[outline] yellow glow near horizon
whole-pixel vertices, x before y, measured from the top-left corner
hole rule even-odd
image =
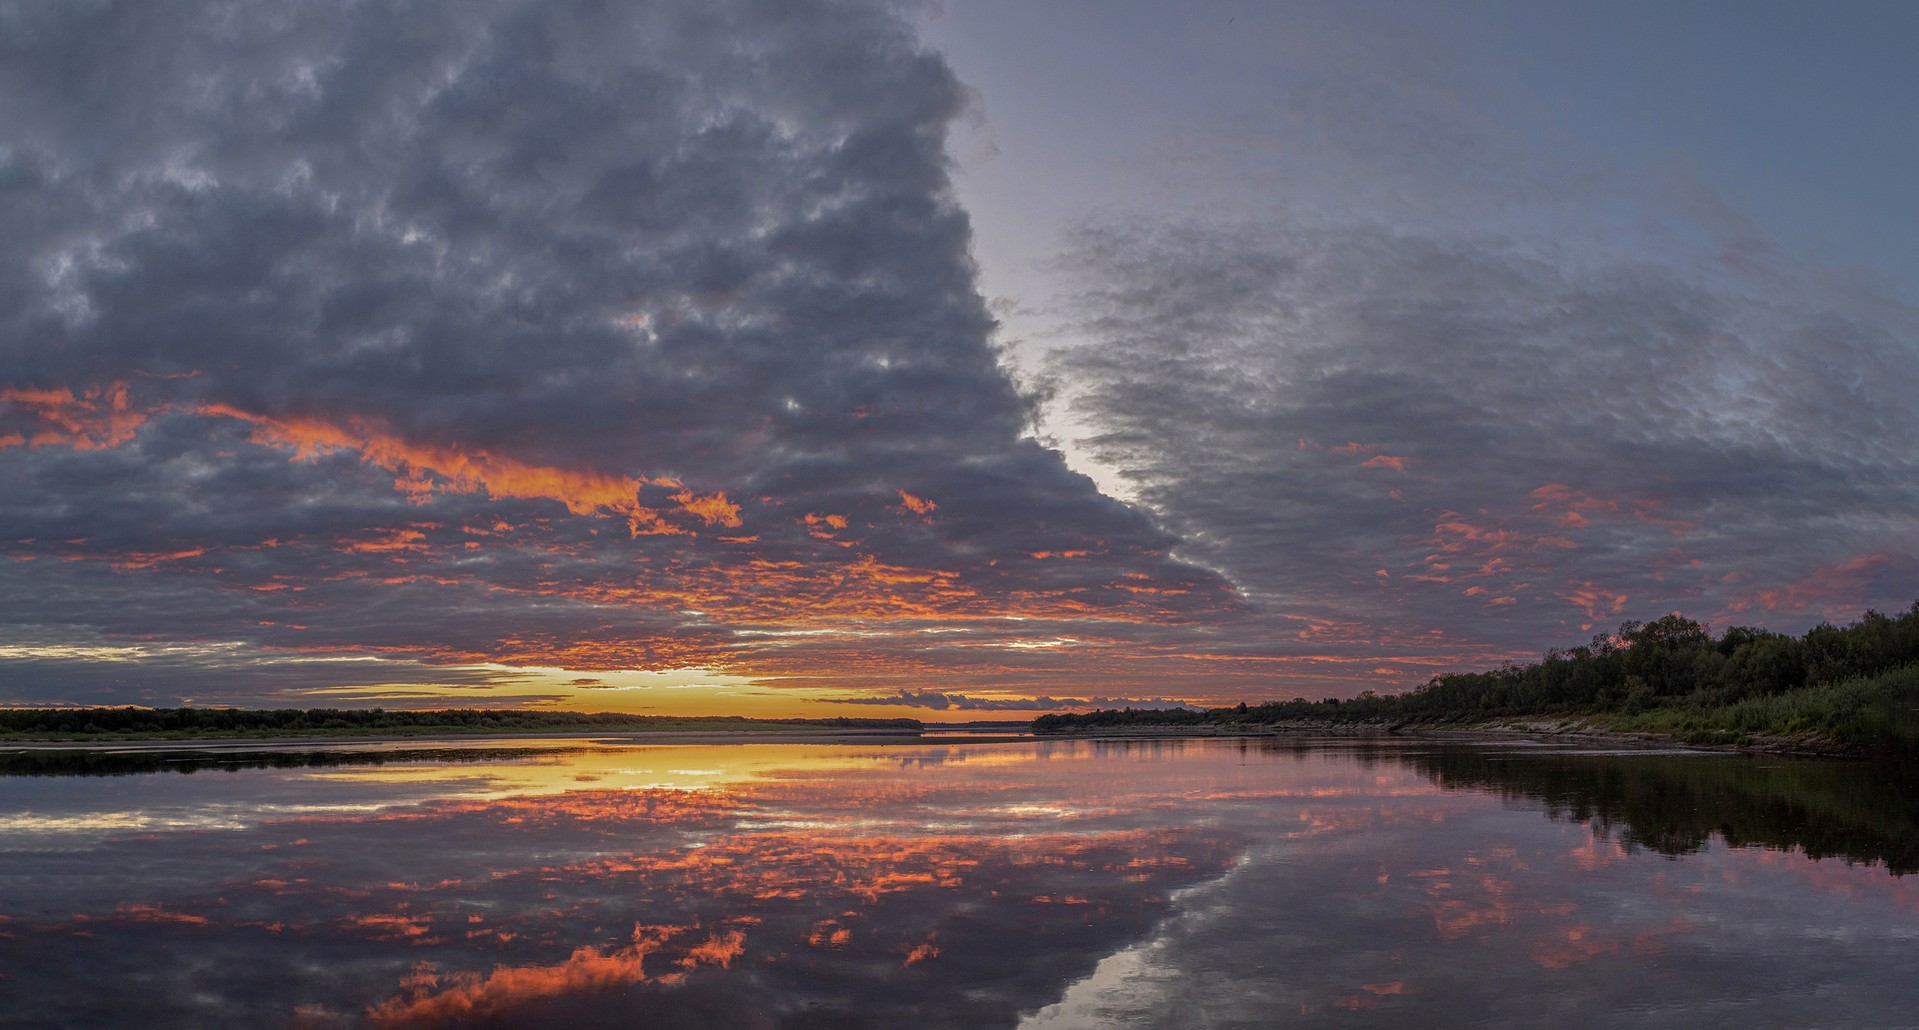
[[[614,750],[569,750],[542,757],[516,756],[496,764],[482,763],[463,769],[475,782],[453,796],[465,799],[551,795],[589,789],[652,790],[710,790],[757,778],[776,770],[803,768],[814,771],[870,765],[874,761],[871,747],[772,743],[626,745]],[[313,780],[439,784],[447,781],[448,771],[440,766],[347,766],[301,771],[300,778]]]
[[[1035,707],[1012,710],[937,709],[908,704],[877,704],[848,700],[862,696],[856,689],[824,686],[782,686],[777,677],[754,677],[699,669],[592,671],[490,664],[458,667],[461,673],[482,672],[497,677],[495,687],[478,689],[414,683],[378,683],[316,689],[305,693],[317,707],[331,703],[410,708],[479,708],[500,706],[490,696],[532,695],[555,700],[528,706],[531,710],[687,717],[736,716],[748,718],[910,718],[928,722],[1024,721],[1057,709]],[[982,691],[978,696],[993,699],[1004,696]]]

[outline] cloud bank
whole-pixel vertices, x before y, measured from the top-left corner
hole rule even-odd
[[[1496,659],[1582,641],[1581,633],[1677,609],[1701,620],[1794,628],[1912,602],[1919,579],[1919,511],[1910,396],[1919,383],[1919,313],[1887,284],[1782,248],[1684,168],[1621,170],[1543,130],[1528,130],[1478,71],[1486,44],[1422,36],[1417,11],[1400,23],[1311,6],[1256,23],[1292,42],[1267,109],[1237,121],[1235,135],[1197,136],[1178,165],[1195,183],[1162,211],[1099,214],[1079,221],[1061,246],[1080,345],[1060,349],[1054,369],[1083,447],[1183,541],[1176,553],[1222,572],[1264,610],[1299,621],[1301,638]]]
[[[1407,686],[1438,670],[1493,664],[1663,611],[1785,628],[1911,602],[1919,576],[1915,439],[1919,315],[1879,286],[1788,253],[1686,174],[1631,175],[1513,127],[1528,115],[1470,69],[1493,57],[1471,17],[1329,5],[1247,13],[1230,45],[1285,58],[1245,83],[1240,114],[1163,144],[1183,193],[1082,219],[1062,249],[1077,291],[1045,314],[1079,339],[1049,366],[1053,393],[1021,392],[1001,359],[952,181],[946,133],[975,100],[902,9],[863,0],[607,4],[586,0],[69,3],[27,0],[0,7],[0,632],[0,702],[663,704],[665,685],[708,706],[1010,711],[1174,696],[1205,704]],[[1130,488],[1129,503],[1106,496],[1034,435],[1064,413],[1081,452]]]
[[[1194,622],[1242,604],[1218,576],[1166,558],[1172,539],[1025,437],[1031,408],[998,367],[968,254],[969,224],[950,198],[943,136],[966,94],[889,6],[860,3],[172,3],[14,3],[0,13],[0,216],[10,228],[0,247],[0,549],[9,579],[0,624],[19,647],[215,644],[241,655],[384,656],[397,680],[480,663],[582,670],[693,667],[841,681],[944,670],[957,650],[970,677],[1044,673],[1043,649],[1004,646],[1056,638],[1069,622],[1084,640]],[[148,666],[137,690],[97,678],[86,699],[164,703],[187,688]],[[8,677],[14,701],[43,696],[33,677]]]
[[[1913,581],[1919,470],[1907,442],[1919,426],[1905,399],[1919,382],[1919,358],[1893,325],[1868,323],[1760,278],[1749,293],[1697,284],[1658,266],[1616,266],[1582,276],[1494,241],[1358,230],[1302,231],[1271,225],[1240,230],[1093,228],[1081,236],[1101,344],[1067,356],[1096,449],[1183,538],[1182,553],[1221,570],[1259,600],[1362,628],[1391,627],[1408,637],[1488,624],[1513,646],[1641,613],[1649,601],[1726,621],[1783,610],[1844,617],[1869,603],[1896,604]]]

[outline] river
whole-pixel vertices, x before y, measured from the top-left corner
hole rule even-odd
[[[574,740],[388,745],[266,754],[9,757],[0,776],[0,1024],[91,1027],[437,1026],[692,1027],[1835,1026],[1919,1026],[1919,777],[1909,768],[1672,750],[1612,750],[1514,742],[1257,738],[881,745],[668,745]]]

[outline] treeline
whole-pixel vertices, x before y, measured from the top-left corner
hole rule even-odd
[[[1666,754],[1619,755],[1597,764],[1569,754],[1463,748],[1433,748],[1394,753],[1394,759],[1422,769],[1439,785],[1449,789],[1493,790],[1509,798],[1540,800],[1555,817],[1586,823],[1630,849],[1641,848],[1671,856],[1696,853],[1715,837],[1734,847],[1756,846],[1883,865],[1897,876],[1919,872],[1919,766],[1909,763],[1833,762],[1754,763],[1736,760],[1706,761]]]
[[[1416,690],[1392,696],[1367,692],[1354,699],[1300,700],[1195,712],[1126,710],[1043,716],[1033,722],[1035,732],[1052,733],[1108,727],[1185,726],[1250,727],[1287,723],[1423,723],[1545,716],[1608,716],[1617,728],[1671,732],[1686,739],[1731,742],[1761,734],[1814,736],[1857,747],[1919,744],[1919,602],[1895,617],[1872,611],[1844,628],[1823,623],[1799,637],[1737,626],[1716,637],[1702,624],[1673,613],[1650,623],[1630,621],[1580,647],[1548,650],[1539,662],[1478,672],[1437,675]]]
[[[1470,710],[1521,713],[1598,710],[1638,711],[1680,697],[1713,706],[1881,673],[1919,662],[1919,606],[1919,602],[1895,618],[1870,610],[1858,621],[1844,628],[1822,623],[1800,637],[1735,626],[1716,638],[1702,625],[1674,613],[1650,623],[1625,622],[1614,635],[1596,635],[1588,646],[1548,651],[1540,662],[1485,672],[1437,676],[1420,689],[1396,698],[1405,716]]]
[[[403,735],[538,732],[715,732],[821,730],[887,730],[917,734],[923,725],[915,719],[824,718],[820,719],[751,719],[743,717],[686,717],[493,709],[402,710],[358,709],[77,708],[73,709],[0,709],[0,738],[79,739],[104,736],[270,736],[390,734]]]

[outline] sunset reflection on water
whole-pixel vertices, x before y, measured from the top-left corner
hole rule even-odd
[[[1197,740],[884,747],[801,745],[561,747],[455,761],[112,777],[10,777],[0,864],[0,1017],[25,1024],[112,1025],[137,1012],[151,1025],[271,1025],[1060,1026],[1272,1023],[1465,1020],[1587,1005],[1631,1023],[1668,1010],[1728,1018],[1786,1011],[1843,985],[1856,1022],[1919,1003],[1912,985],[1873,972],[1919,933],[1919,881],[1869,861],[1815,860],[1793,845],[1731,847],[1716,837],[1662,854],[1643,847],[1618,814],[1573,817],[1522,777],[1581,767],[1602,778],[1704,768],[1728,756],[1554,756],[1472,751]],[[1456,779],[1517,775],[1505,789]]]

